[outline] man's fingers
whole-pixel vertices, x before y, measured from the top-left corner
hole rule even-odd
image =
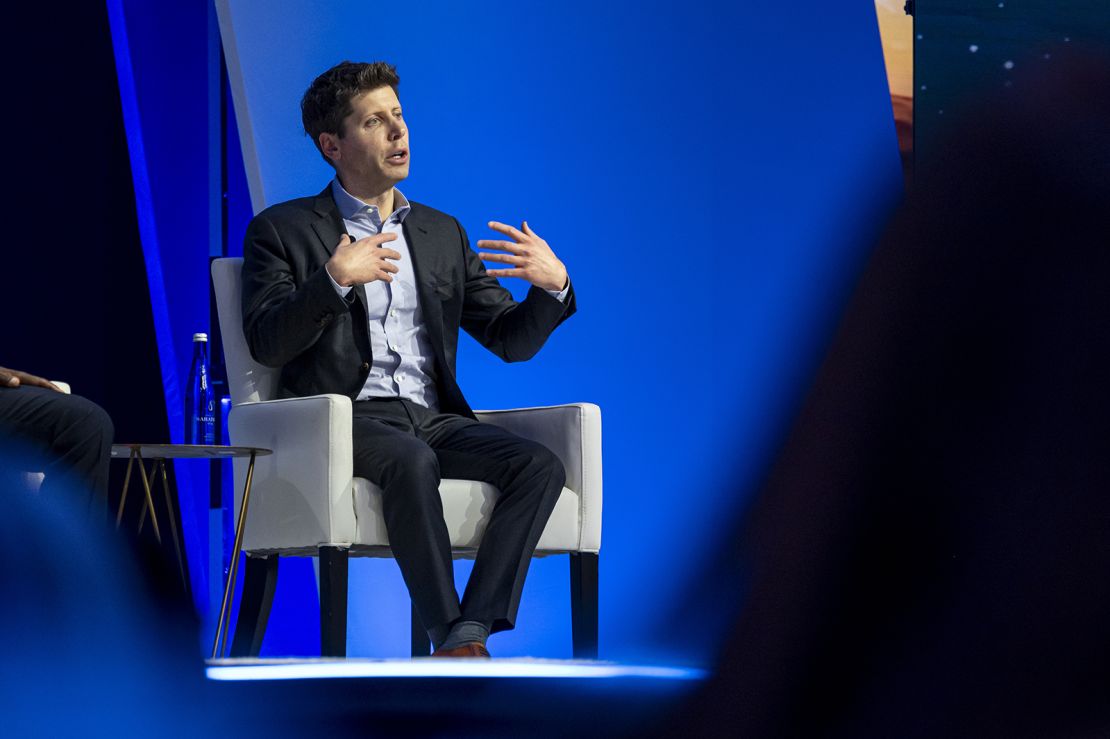
[[[23,372],[18,372],[17,377],[20,384],[45,388],[61,392],[60,388],[44,378],[33,375]]]
[[[534,237],[538,237],[535,233],[530,227],[527,221],[522,221],[522,230],[528,235]]]
[[[337,248],[340,247],[346,246],[352,243],[352,239],[347,233],[342,234]]]
[[[523,247],[517,243],[500,240],[487,240],[483,239],[476,242],[479,249],[492,249],[509,252],[515,254],[519,254],[524,251]]]
[[[29,386],[40,387],[53,390],[58,392],[62,392],[60,388],[44,378],[33,375],[25,372],[14,370],[5,370],[0,372],[0,386],[12,387]]]
[[[398,273],[400,268],[390,262],[384,262],[380,268],[382,271],[392,273]]]
[[[479,258],[484,261],[488,261],[520,266],[526,262],[526,258],[504,254],[488,253],[479,253]]]
[[[377,247],[384,243],[396,240],[399,237],[394,233],[379,233],[359,239],[353,243],[359,246]]]
[[[397,239],[397,234],[393,233],[378,233],[359,240],[359,241],[372,246],[378,246],[384,243],[393,241]]]
[[[511,269],[495,269],[487,270],[487,274],[494,277],[523,277],[526,270],[519,268],[513,268]]]
[[[400,253],[392,249],[382,247],[378,252],[378,255],[385,259],[400,260],[402,257]]]
[[[528,237],[523,232],[510,225],[494,221],[490,221],[488,225],[491,230],[494,230],[507,235],[519,242],[524,240]]]

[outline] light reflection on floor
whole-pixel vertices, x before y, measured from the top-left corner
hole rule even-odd
[[[698,681],[706,678],[706,672],[698,668],[624,664],[608,662],[528,659],[439,659],[426,658],[395,660],[345,659],[229,659],[209,661],[206,670],[208,679],[221,681],[349,678],[466,678],[489,679],[505,678],[560,679],[642,679],[672,681]]]

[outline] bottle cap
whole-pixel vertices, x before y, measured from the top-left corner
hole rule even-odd
[[[203,342],[208,342],[208,337],[206,333],[195,333],[193,336],[193,341],[196,342],[200,341]]]

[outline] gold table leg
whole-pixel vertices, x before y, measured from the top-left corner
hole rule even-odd
[[[141,533],[148,508],[157,541],[161,543],[160,530],[155,513],[149,481],[146,473],[144,461],[141,456],[139,448],[132,448],[130,454],[120,501],[117,511],[116,522],[116,529],[120,527],[134,464],[137,460],[141,479],[143,483],[145,494],[145,504],[140,517],[138,532]]]
[[[116,521],[116,530],[120,527],[133,467],[135,460],[138,455],[138,450],[132,448],[129,455],[129,460],[125,475],[121,497],[117,512]]]
[[[137,533],[141,533],[145,522],[147,510],[149,510],[152,524],[157,542],[161,545],[161,538],[159,525],[156,516],[152,496],[150,480],[147,474],[144,462],[141,457],[138,456],[140,476],[145,492],[145,505],[140,516]],[[157,469],[157,460],[151,471],[151,476],[154,475]]]
[[[165,459],[159,459],[153,474],[160,475],[170,528],[177,558],[180,575],[184,584],[186,576],[185,574],[183,553],[178,530],[177,522],[174,513],[174,506],[171,500],[165,462]],[[152,507],[152,521],[154,520]]]
[[[237,566],[241,551],[243,533],[248,507],[256,454],[252,451],[250,455],[243,496],[237,520],[234,541],[233,551],[219,617],[211,655],[212,660],[222,655],[226,649],[226,633],[230,626],[229,622],[230,614],[231,596],[237,576]]]

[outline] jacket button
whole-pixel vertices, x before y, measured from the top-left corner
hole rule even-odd
[[[364,361],[361,365],[361,369],[362,371],[366,371],[370,369],[370,364]]]

